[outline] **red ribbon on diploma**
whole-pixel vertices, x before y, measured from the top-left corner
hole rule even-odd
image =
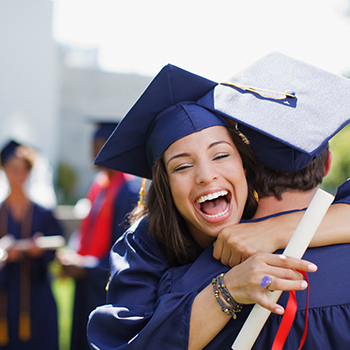
[[[294,321],[297,309],[297,303],[294,290],[289,292],[289,296],[287,304],[284,315],[283,315],[281,323],[279,327],[273,344],[271,350],[282,350],[287,337]],[[300,350],[304,344],[307,335],[308,319],[309,292],[309,283],[307,274],[303,271],[297,271],[302,273],[308,284],[307,291],[306,311],[305,316],[305,323],[303,335],[301,339],[300,344],[298,350]]]

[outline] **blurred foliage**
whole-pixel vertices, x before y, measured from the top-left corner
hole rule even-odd
[[[66,163],[59,163],[57,171],[56,190],[59,204],[76,204],[76,197],[74,193],[75,188],[77,181],[77,176],[75,171],[73,167]]]
[[[334,194],[335,194],[338,186],[350,177],[350,123],[330,140],[330,149],[332,152],[332,162],[331,169],[329,173],[325,178],[322,184],[322,188]]]
[[[59,350],[69,350],[70,348],[71,334],[74,302],[75,284],[74,279],[68,278],[57,277],[52,280],[51,286],[56,302],[57,306],[58,318],[59,342]]]

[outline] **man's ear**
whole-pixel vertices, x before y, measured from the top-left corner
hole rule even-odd
[[[328,151],[327,158],[325,163],[324,170],[324,177],[329,173],[331,165],[332,159],[332,153],[329,149]]]

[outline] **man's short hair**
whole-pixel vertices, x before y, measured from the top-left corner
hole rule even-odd
[[[296,172],[288,173],[270,168],[260,163],[260,168],[257,174],[257,178],[255,188],[260,198],[273,196],[280,200],[282,199],[282,194],[286,191],[292,190],[306,192],[316,187],[322,182],[324,175],[324,168],[327,158],[329,148],[327,144],[326,149],[315,159],[304,168]]]

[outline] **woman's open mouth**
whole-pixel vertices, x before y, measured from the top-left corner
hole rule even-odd
[[[224,215],[228,212],[230,205],[230,201],[228,197],[229,193],[227,190],[222,190],[202,196],[196,200],[196,206],[206,217],[211,218],[218,218]]]

